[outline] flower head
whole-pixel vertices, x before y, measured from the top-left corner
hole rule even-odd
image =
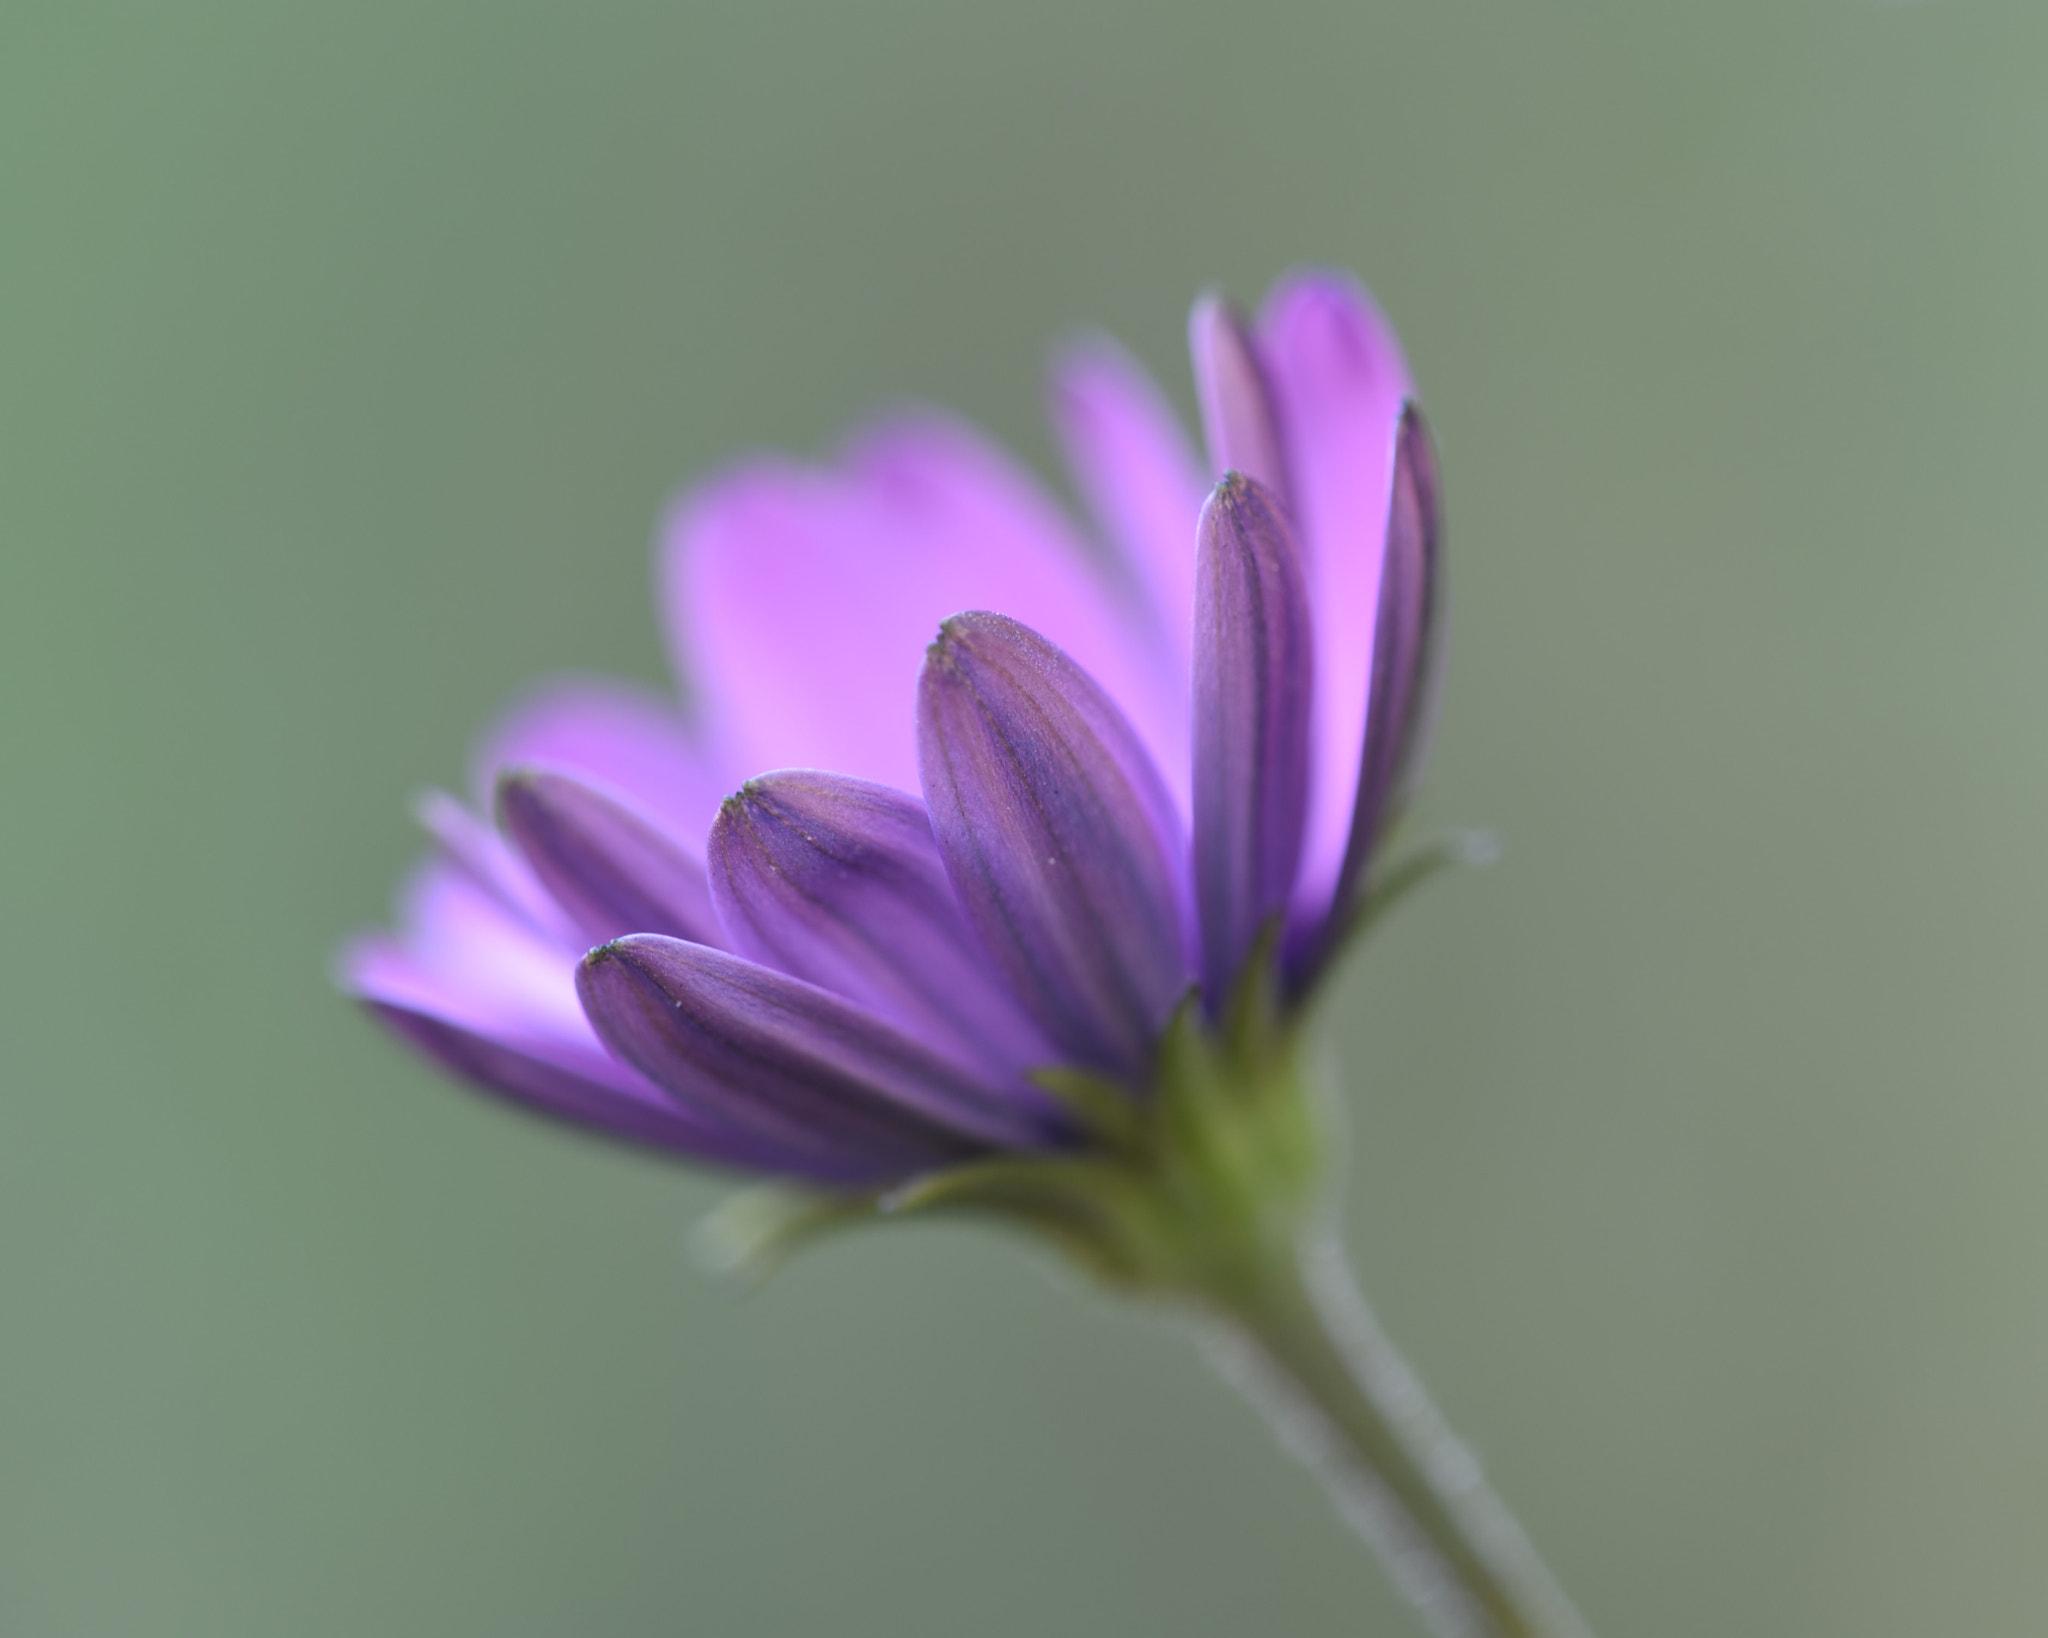
[[[1283,280],[1255,325],[1217,298],[1196,304],[1189,335],[1208,453],[1198,458],[1150,381],[1106,342],[1072,351],[1055,368],[1051,412],[1095,529],[1091,540],[1008,458],[956,422],[918,415],[871,430],[828,469],[759,459],[695,491],[671,516],[659,560],[662,607],[689,706],[591,682],[539,692],[498,726],[477,761],[477,810],[443,795],[422,808],[437,849],[407,886],[396,933],[363,938],[345,956],[345,983],[401,1035],[465,1079],[559,1119],[724,1166],[870,1195],[934,1177],[997,1177],[1008,1202],[1116,1147],[1186,1070],[1186,1041],[1278,1041],[1362,909],[1377,842],[1424,755],[1441,610],[1435,471],[1398,343],[1359,287],[1314,272]]]
[[[1426,750],[1440,650],[1439,512],[1433,459],[1396,342],[1362,290],[1339,276],[1285,279],[1254,326],[1214,298],[1196,304],[1189,332],[1208,455],[1198,460],[1149,381],[1105,343],[1069,354],[1054,374],[1053,417],[1098,532],[1092,543],[1004,456],[952,421],[916,417],[872,431],[829,470],[759,460],[689,496],[673,517],[660,559],[663,602],[690,708],[601,683],[552,688],[511,712],[477,759],[478,811],[445,794],[421,806],[437,848],[406,888],[397,933],[360,939],[344,957],[344,980],[390,1027],[455,1073],[522,1106],[616,1137],[784,1182],[739,1196],[713,1220],[713,1255],[756,1265],[814,1229],[872,1213],[961,1208],[1020,1222],[1114,1285],[1179,1301],[1206,1319],[1225,1368],[1255,1391],[1445,1638],[1583,1638],[1584,1627],[1354,1297],[1315,1197],[1325,1146],[1295,1051],[1305,1005],[1346,937],[1453,849],[1377,856]]]

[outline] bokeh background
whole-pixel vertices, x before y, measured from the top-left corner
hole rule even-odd
[[[1454,555],[1454,661],[1428,816],[1497,829],[1506,860],[1413,901],[1347,973],[1334,1017],[1356,1119],[1351,1243],[1387,1322],[1604,1634],[2036,1634],[2048,1596],[2048,764],[2048,461],[2048,12],[2027,0],[1203,4],[102,4],[9,0],[0,30],[0,1630],[19,1637],[634,1634],[1408,1634],[1414,1627],[1315,1491],[1174,1332],[1063,1289],[1016,1244],[968,1229],[911,1227],[833,1243],[744,1301],[699,1275],[683,1244],[718,1184],[525,1123],[439,1083],[335,995],[327,962],[416,854],[408,797],[461,776],[468,741],[513,689],[552,670],[664,674],[645,586],[651,522],[675,487],[748,446],[823,448],[878,398],[949,401],[1049,465],[1037,404],[1044,349],[1076,323],[1111,328],[1189,399],[1179,352],[1185,302],[1212,279],[1248,297],[1300,259],[1355,266],[1391,308],[1419,370],[1445,462]]]

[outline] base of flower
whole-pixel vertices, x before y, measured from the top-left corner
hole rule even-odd
[[[1001,1219],[1047,1240],[1106,1286],[1194,1313],[1218,1365],[1268,1413],[1284,1444],[1312,1468],[1440,1638],[1586,1638],[1586,1628],[1380,1330],[1345,1267],[1329,1201],[1330,1123],[1302,1075],[1303,998],[1286,994],[1271,938],[1216,1017],[1191,996],[1165,1029],[1149,1084],[1133,1089],[1076,1069],[1045,1073],[1039,1081],[1068,1108],[1082,1141],[1065,1151],[995,1155],[861,1196],[744,1194],[711,1220],[705,1250],[729,1272],[757,1273],[822,1230],[879,1216],[940,1212]],[[1460,859],[1453,842],[1383,876],[1355,919],[1358,930],[1436,868]]]

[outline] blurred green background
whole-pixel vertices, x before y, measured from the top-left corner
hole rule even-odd
[[[1384,1316],[1602,1634],[2037,1634],[2048,1599],[2048,869],[2048,552],[2048,11],[2023,1],[1201,5],[56,4],[10,0],[0,36],[0,1630],[11,1635],[1344,1634],[1416,1630],[1312,1487],[1175,1333],[1060,1288],[1013,1242],[919,1226],[829,1245],[744,1302],[699,1275],[682,1246],[714,1183],[525,1123],[444,1087],[334,994],[326,963],[417,852],[409,795],[460,778],[469,739],[527,679],[564,668],[663,675],[646,589],[650,524],[673,487],[753,444],[821,448],[880,397],[950,401],[1046,463],[1037,399],[1044,348],[1077,322],[1118,332],[1188,401],[1179,343],[1186,300],[1219,278],[1247,298],[1300,259],[1355,266],[1392,310],[1423,381],[1445,463],[1454,553],[1454,661],[1428,816],[1498,828],[1507,859],[1416,900],[1346,975],[1336,1018],[1356,1115],[1351,1243]]]

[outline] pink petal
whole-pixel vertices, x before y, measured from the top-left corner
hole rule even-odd
[[[370,935],[343,952],[340,979],[389,1027],[448,1069],[531,1110],[629,1140],[744,1169],[793,1172],[831,1182],[852,1176],[860,1166],[820,1142],[778,1142],[734,1127],[704,1108],[670,1096],[604,1048],[583,1012],[574,984],[580,951],[540,934],[486,886],[449,861],[434,859],[417,871],[400,899],[398,936]]]
[[[439,854],[546,937],[568,946],[578,941],[578,933],[566,913],[518,853],[499,832],[454,795],[431,789],[417,800],[415,814],[436,843]]]
[[[478,805],[489,812],[498,774],[509,768],[536,769],[567,774],[615,796],[666,828],[698,858],[721,799],[743,781],[746,772],[720,761],[676,704],[658,695],[610,680],[578,679],[546,684],[509,710],[482,743],[472,762]]]
[[[1097,338],[1070,349],[1056,361],[1051,380],[1049,413],[1076,482],[1105,537],[1122,552],[1152,602],[1176,675],[1185,676],[1191,668],[1197,521],[1207,492],[1202,470],[1170,406],[1144,371],[1115,343]]]
[[[344,953],[343,985],[363,998],[428,1014],[600,1080],[626,1079],[592,1033],[575,994],[574,973],[580,949],[546,936],[465,871],[437,858],[418,868],[401,895],[396,935],[371,935]]]
[[[662,566],[669,629],[680,669],[701,684],[709,719],[719,723],[724,754],[758,772],[789,766],[821,769],[917,791],[915,715],[918,670],[942,620],[967,608],[993,608],[1040,627],[1102,679],[1186,789],[1185,680],[1175,681],[1137,612],[1122,600],[1056,508],[1008,458],[958,423],[922,416],[886,424],[858,442],[836,471],[767,459],[742,468],[687,499],[670,525]]]
[[[1211,293],[1196,301],[1189,318],[1189,347],[1212,479],[1220,480],[1229,471],[1250,478],[1291,509],[1285,465],[1270,392],[1248,323],[1229,300]]]
[[[1384,556],[1396,437],[1404,403],[1413,389],[1395,334],[1361,287],[1341,274],[1312,272],[1290,276],[1270,294],[1259,325],[1260,349],[1278,415],[1316,632],[1317,663],[1307,837],[1295,898],[1298,914],[1313,918],[1326,908],[1338,877],[1350,832],[1366,723],[1379,580]]]

